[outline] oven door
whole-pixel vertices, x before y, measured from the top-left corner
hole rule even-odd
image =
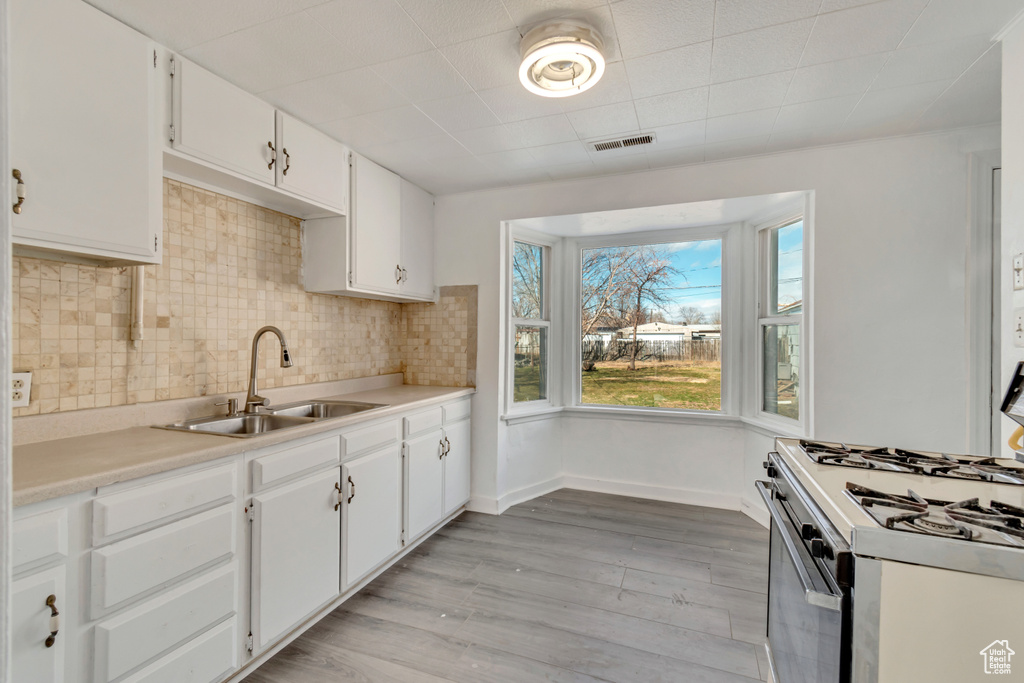
[[[846,683],[849,677],[842,663],[843,611],[848,605],[840,588],[819,570],[789,516],[774,498],[772,490],[762,482],[755,483],[771,514],[768,617],[768,637],[772,671],[777,683]]]

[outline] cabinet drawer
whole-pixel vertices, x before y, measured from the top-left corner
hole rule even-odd
[[[395,420],[341,434],[343,457],[348,457],[372,450],[379,447],[395,442],[399,439],[399,422]]]
[[[213,625],[235,614],[237,586],[236,566],[230,565],[203,576],[172,591],[144,603],[118,616],[99,623],[95,628],[95,661],[97,682],[108,682],[116,679],[162,654],[174,650],[177,646]]]
[[[121,602],[158,588],[203,566],[232,555],[235,548],[235,518],[231,504],[204,513],[114,544],[92,552],[92,605],[94,618]]]
[[[448,404],[442,407],[444,418],[444,423],[449,424],[469,417],[471,413],[471,401],[467,399],[454,403]]]
[[[440,407],[437,407],[408,416],[404,418],[404,438],[414,437],[428,432],[440,428],[442,423],[442,411]]]
[[[68,521],[67,510],[59,509],[17,520],[13,524],[13,570],[16,575],[20,570],[68,557]]]
[[[292,448],[256,459],[252,462],[253,491],[258,491],[271,485],[291,479],[300,474],[317,469],[322,469],[339,463],[340,458],[339,441],[336,436]]]
[[[236,618],[231,619],[211,629],[153,664],[124,680],[124,683],[210,683],[218,680],[225,674],[237,668],[237,657]]]
[[[210,507],[216,504],[234,500],[236,489],[236,469],[234,463],[196,472],[98,498],[93,503],[93,545],[100,545],[114,537],[135,529],[141,530],[167,520],[179,517],[191,511]]]

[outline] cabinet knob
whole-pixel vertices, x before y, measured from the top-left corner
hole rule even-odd
[[[18,169],[12,169],[12,175],[16,180],[16,193],[17,201],[12,207],[14,214],[21,214],[26,197],[26,186],[23,180],[21,171]]]
[[[45,603],[51,610],[51,614],[49,622],[50,635],[46,639],[44,644],[48,648],[52,647],[56,641],[60,626],[60,614],[56,606],[56,596],[52,594],[48,596]]]
[[[268,141],[268,146],[271,152],[270,157],[270,161],[268,164],[268,169],[273,169],[273,167],[277,157],[276,150],[272,142]]]

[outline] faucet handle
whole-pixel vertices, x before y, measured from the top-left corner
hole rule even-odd
[[[245,409],[247,413],[254,412],[258,412],[259,408],[269,406],[270,404],[270,399],[259,396],[252,396],[248,398],[247,397]]]
[[[230,398],[224,402],[220,402],[213,404],[216,406],[228,406],[227,412],[229,416],[237,414],[239,412],[238,409],[239,402],[237,398]]]

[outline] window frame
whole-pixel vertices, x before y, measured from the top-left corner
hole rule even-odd
[[[754,373],[753,412],[759,422],[788,431],[806,435],[812,403],[810,399],[810,354],[808,324],[809,312],[811,232],[807,216],[812,213],[806,209],[792,212],[755,226],[757,270],[754,313],[755,363]],[[798,419],[795,419],[765,410],[765,386],[764,382],[765,332],[768,326],[799,325],[800,354],[798,363],[799,391]],[[801,298],[801,313],[780,315],[776,313],[769,313],[772,284],[776,275],[771,252],[771,231],[786,227],[802,221]]]
[[[739,405],[741,370],[733,366],[740,357],[738,345],[741,341],[739,318],[741,308],[739,279],[742,268],[738,268],[741,224],[724,224],[715,226],[669,229],[572,239],[567,241],[566,305],[571,311],[572,334],[565,333],[563,353],[573,371],[563,374],[567,409],[577,413],[670,416],[680,419],[692,418],[712,420],[733,419],[739,415]],[[688,409],[582,403],[582,351],[577,332],[581,328],[582,253],[585,249],[706,241],[722,240],[722,284],[721,297],[722,341],[721,351],[722,372],[720,409],[716,411]]]

